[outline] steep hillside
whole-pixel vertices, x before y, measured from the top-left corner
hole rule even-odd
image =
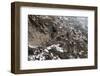
[[[28,44],[29,46],[28,53],[29,59],[28,57],[29,62],[31,60],[42,60],[63,59],[80,58],[87,58],[88,48],[87,50],[88,42],[88,26],[87,28],[88,22],[88,18],[86,17],[82,17],[66,16],[53,16],[37,15],[29,15],[28,18]]]

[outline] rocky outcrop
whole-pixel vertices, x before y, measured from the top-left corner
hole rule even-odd
[[[86,58],[88,57],[87,53],[88,55],[88,26],[87,28],[88,22],[88,18],[86,17],[82,17],[66,16],[53,16],[37,15],[29,15],[28,18],[28,43],[29,51],[28,49],[29,53],[29,60],[47,60],[58,59],[62,59],[79,58]],[[40,49],[40,46],[42,51],[40,53],[39,47]],[[36,55],[33,53],[38,52],[38,54]],[[37,59],[34,59],[34,57],[37,57]],[[40,58],[44,57],[43,58],[43,59]],[[49,47],[49,51],[48,49]]]

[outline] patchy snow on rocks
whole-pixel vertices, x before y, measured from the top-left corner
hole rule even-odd
[[[51,60],[72,59],[83,58],[87,58],[88,56],[88,17],[72,16],[62,16],[40,15],[28,15],[28,61],[35,61]]]

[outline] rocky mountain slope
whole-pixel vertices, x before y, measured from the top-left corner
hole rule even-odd
[[[87,28],[88,22],[88,18],[86,17],[82,17],[66,16],[54,16],[38,15],[28,15],[28,59],[29,61],[34,60],[32,61],[37,60],[51,60],[64,59],[81,58],[87,58],[88,50],[88,26]]]

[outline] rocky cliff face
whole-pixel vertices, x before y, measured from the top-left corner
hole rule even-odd
[[[88,28],[87,26],[88,22],[88,18],[86,17],[82,17],[66,16],[53,16],[37,15],[29,15],[28,18],[28,38],[29,56],[29,60],[41,60],[41,58],[43,58],[42,60],[47,60],[58,59],[62,59],[79,58],[87,58],[88,46],[87,48],[88,44]],[[41,47],[41,51],[40,49]],[[35,53],[36,52],[38,53]]]
[[[47,27],[44,27],[41,21],[40,22],[38,16],[29,16],[29,18],[28,16],[29,20],[28,23],[29,21],[28,26],[28,39],[29,45],[34,46],[40,46],[45,44],[45,42],[47,42],[50,37],[49,38],[49,34],[45,34],[46,32],[47,29],[48,31]],[[41,18],[40,20],[42,20]]]

